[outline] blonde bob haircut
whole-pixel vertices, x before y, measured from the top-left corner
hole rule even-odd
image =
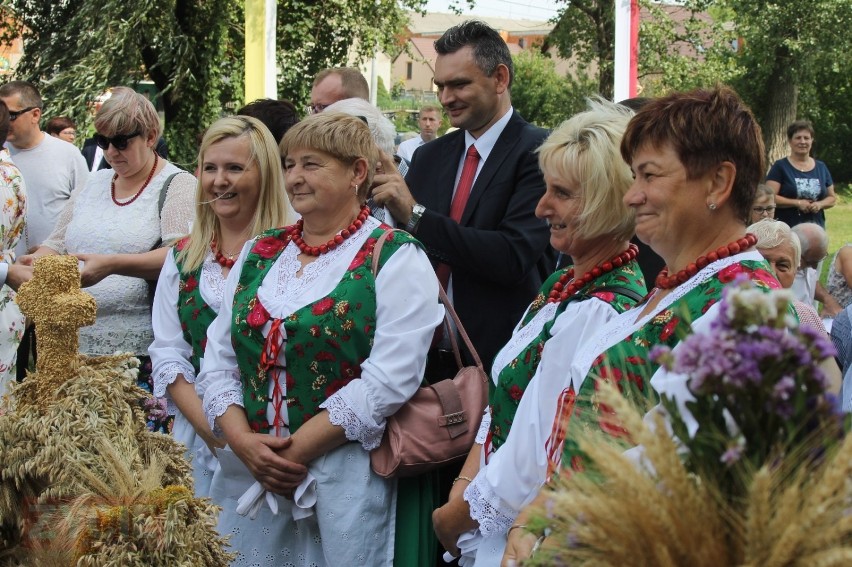
[[[631,170],[621,157],[620,148],[622,136],[633,114],[629,108],[609,102],[601,98],[588,99],[588,110],[575,115],[556,128],[538,150],[540,169],[548,176],[578,183],[582,190],[582,209],[577,220],[577,235],[586,240],[607,236],[620,240],[630,239],[635,231],[634,211],[623,203],[623,198],[633,181]]]
[[[358,188],[357,195],[360,205],[366,201],[379,158],[379,151],[368,126],[359,118],[341,112],[325,112],[309,116],[294,126],[286,133],[279,146],[281,159],[285,159],[290,151],[296,149],[317,150],[327,154],[347,166],[351,166],[359,159],[367,159],[367,178]]]
[[[147,97],[127,87],[113,87],[110,91],[111,95],[101,106],[95,118],[94,124],[97,132],[102,135],[109,137],[117,135],[128,135],[138,131],[143,138],[147,138],[152,131],[156,134],[155,139],[159,138],[161,134],[161,125],[156,109]]]
[[[757,251],[771,249],[786,243],[790,243],[793,249],[794,255],[793,259],[795,264],[792,270],[798,270],[801,260],[801,245],[799,237],[786,223],[772,219],[766,218],[750,225],[745,232],[754,234],[758,240],[756,244]]]
[[[219,119],[207,129],[201,143],[198,160],[202,173],[196,187],[195,217],[189,237],[189,244],[178,254],[178,259],[183,265],[183,273],[192,272],[202,265],[210,249],[212,239],[220,239],[220,223],[204,192],[202,187],[204,156],[210,147],[228,138],[247,137],[250,147],[250,167],[257,167],[259,171],[260,188],[257,206],[254,214],[250,239],[266,230],[291,224],[292,220],[284,189],[284,182],[276,142],[267,128],[257,119],[245,116],[232,116]]]

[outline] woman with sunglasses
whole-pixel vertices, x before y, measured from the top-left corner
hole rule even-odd
[[[98,308],[96,324],[80,329],[80,351],[88,355],[108,355],[117,352],[131,352],[140,359],[139,386],[152,392],[150,360],[146,352],[153,339],[148,280],[157,280],[168,250],[163,245],[175,241],[189,232],[194,216],[196,180],[193,176],[158,156],[154,150],[161,128],[156,109],[146,97],[128,88],[117,86],[95,116],[96,139],[111,167],[91,174],[85,187],[74,192],[62,212],[52,233],[33,254],[22,258],[23,263],[31,264],[34,259],[47,254],[74,254],[83,262],[81,273],[82,283],[96,299]],[[149,412],[149,429],[167,431],[170,423],[164,400],[149,399],[145,402]]]
[[[194,488],[197,496],[208,496],[213,473],[216,469],[215,450],[225,444],[215,438],[205,416],[194,385],[204,353],[207,329],[221,307],[226,278],[236,258],[246,241],[267,229],[288,225],[294,220],[286,197],[277,144],[267,128],[257,119],[243,116],[221,118],[208,128],[202,140],[198,159],[200,174],[196,205],[196,220],[188,237],[179,241],[168,255],[158,282],[152,313],[155,340],[149,349],[152,363],[155,396],[166,396],[176,406],[173,436],[184,444],[193,466]]]

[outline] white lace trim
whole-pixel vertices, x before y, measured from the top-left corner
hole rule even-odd
[[[334,394],[321,404],[320,408],[328,410],[329,420],[332,425],[343,427],[347,439],[359,442],[366,451],[371,451],[379,446],[384,432],[384,426],[369,425],[371,420],[360,415],[353,404],[346,399],[345,393],[341,390]]]
[[[152,377],[153,383],[153,396],[159,398],[165,398],[167,405],[167,410],[169,415],[176,415],[179,410],[167,392],[167,387],[174,382],[179,374],[182,374],[187,382],[191,384],[195,382],[195,375],[194,370],[191,365],[175,361],[162,365]]]
[[[642,304],[617,316],[604,326],[594,339],[579,348],[576,354],[574,368],[571,374],[571,380],[575,391],[579,391],[593,362],[599,355],[643,326],[654,317],[706,281],[716,273],[734,264],[747,260],[763,260],[762,256],[757,252],[752,251],[739,254],[711,263],[686,282],[676,287],[665,297],[660,301],[655,310],[637,319],[637,313],[642,312]]]
[[[321,278],[328,268],[342,255],[354,256],[355,252],[364,244],[358,236],[364,232],[372,232],[380,223],[375,219],[370,217],[363,223],[362,227],[335,249],[327,253],[320,255],[317,259],[303,267],[298,259],[299,249],[293,242],[289,243],[281,255],[279,263],[276,293],[288,302],[301,296],[306,288],[312,287]],[[301,268],[301,276],[296,276]]]
[[[481,473],[476,476],[473,481],[466,489],[463,494],[464,500],[468,502],[470,509],[470,516],[479,523],[479,529],[484,537],[499,534],[506,534],[514,522],[518,512],[502,504],[499,498],[484,479],[485,475]]]
[[[491,416],[490,405],[486,407],[486,408],[482,418],[480,424],[475,440],[475,443],[482,445],[484,445],[487,439],[488,434],[490,430],[491,420]]]
[[[219,431],[215,423],[216,418],[224,414],[231,405],[236,405],[244,408],[243,397],[239,390],[225,390],[214,395],[206,405],[205,412],[207,416],[209,425],[215,432]]]
[[[548,303],[540,309],[528,323],[515,331],[510,339],[497,355],[492,366],[492,375],[496,384],[500,372],[505,368],[541,333],[544,326],[555,317],[559,304],[555,303]]]
[[[221,266],[215,260],[215,256],[210,252],[202,265],[201,276],[205,282],[205,299],[209,307],[217,313],[219,312],[222,304],[226,279],[223,275]],[[206,296],[209,292],[210,296]]]

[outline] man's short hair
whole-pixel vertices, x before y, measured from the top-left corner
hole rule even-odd
[[[513,63],[507,44],[497,31],[480,20],[468,20],[449,29],[433,44],[438,55],[445,55],[454,53],[467,46],[472,47],[475,63],[486,76],[491,77],[499,65],[503,64],[508,68],[509,74],[508,86],[511,87],[514,75]]]
[[[39,91],[32,83],[25,81],[12,81],[0,86],[0,97],[10,97],[15,95],[19,95],[21,104],[25,107],[34,107],[43,108],[43,101]]]
[[[324,69],[317,74],[312,85],[314,88],[327,77],[331,75],[338,75],[341,80],[342,88],[346,98],[360,98],[366,100],[370,99],[369,87],[365,78],[359,69],[350,67],[337,67]]]
[[[278,100],[265,98],[255,100],[239,109],[236,113],[238,115],[254,117],[264,124],[271,132],[276,143],[280,143],[285,133],[294,125],[299,121],[298,114],[296,109],[292,102],[288,100]]]
[[[425,112],[436,112],[440,117],[442,112],[441,108],[435,105],[427,104],[420,107],[419,113],[422,114]]]

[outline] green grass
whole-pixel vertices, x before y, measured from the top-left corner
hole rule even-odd
[[[829,238],[829,250],[828,261],[824,262],[821,277],[821,281],[825,282],[828,272],[830,261],[836,251],[842,246],[847,243],[852,243],[852,186],[847,185],[838,187],[837,195],[838,199],[836,207],[826,210],[826,228]]]

